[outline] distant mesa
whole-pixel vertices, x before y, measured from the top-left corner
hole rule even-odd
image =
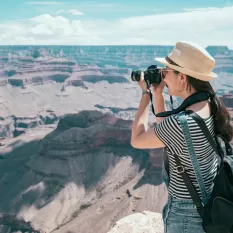
[[[130,74],[130,69],[128,68],[118,68],[110,67],[108,68],[99,68],[99,71],[105,75],[113,75],[111,74],[119,75],[119,74],[121,75]]]
[[[69,73],[64,72],[56,73],[51,74],[53,73],[42,74],[45,72],[40,72],[42,73],[34,74],[30,73],[23,75],[25,74],[17,74],[10,77],[9,76],[8,83],[13,86],[22,87],[26,85],[36,85],[41,84],[39,85],[45,84],[45,83],[54,81],[59,83],[63,83],[65,82],[70,85],[75,86],[80,86],[86,89],[87,89],[86,84],[85,86],[84,82],[88,82],[95,83],[102,81],[106,81],[111,84],[114,83],[129,83],[128,79],[122,76],[112,75],[87,75],[76,77],[72,76],[72,78]],[[3,85],[7,83],[3,82]]]
[[[207,48],[206,46],[206,50],[213,56],[220,55],[233,55],[233,50],[231,50],[226,46],[209,46]]]
[[[45,83],[53,81],[61,83],[65,82],[65,80],[71,75],[68,73],[62,73],[56,72],[58,73],[46,72],[38,72],[40,73],[36,73],[18,74],[14,75],[10,77],[9,76],[8,82],[13,86],[24,87],[22,86],[28,85],[32,85],[45,84]]]
[[[79,78],[75,78],[69,77],[69,78],[65,80],[64,87],[65,88],[66,86],[70,86],[81,87],[84,89],[88,89],[88,88],[84,82],[80,79]]]
[[[89,75],[87,76],[82,76],[81,78],[82,80],[87,82],[96,83],[100,81],[106,81],[111,84],[114,83],[129,83],[129,80],[122,76],[116,75],[104,75],[100,76],[96,75]]]
[[[106,81],[111,84],[114,83],[130,83],[126,76],[129,75],[132,69],[146,69],[150,64],[155,64],[154,57],[164,56],[172,50],[173,46],[97,46],[93,47],[85,46],[54,46],[50,47],[44,46],[15,46],[11,47],[4,47],[0,52],[0,64],[2,67],[2,75],[3,79],[9,79],[9,82],[1,79],[0,84],[2,86],[9,84],[15,86],[34,85],[38,85],[53,81],[61,83],[70,78],[69,85],[80,86],[87,88],[78,81],[73,81],[76,79],[85,82],[96,83],[100,81]],[[233,51],[226,46],[207,46],[207,51],[216,58],[216,66],[214,70],[216,73],[222,72],[233,73],[233,67],[232,63],[233,57]]]
[[[102,81],[106,81],[111,84],[114,83],[129,83],[128,79],[126,78],[122,75],[116,74],[112,74],[116,71],[114,69],[113,71],[110,69],[100,69],[96,66],[91,66],[87,67],[84,67],[80,70],[75,71],[72,75],[72,77],[76,77],[74,76],[80,77],[81,80],[85,82],[96,83]],[[125,70],[124,71],[125,73]]]
[[[33,51],[32,56],[34,59],[35,57],[35,59],[40,57],[40,51],[36,50],[34,51]]]
[[[228,73],[233,74],[233,69],[232,64],[227,65],[229,66],[226,65],[225,67],[221,67],[217,66],[216,69],[215,67],[213,71],[217,73],[224,72]]]
[[[66,59],[60,58],[62,59],[55,59],[53,58],[52,60],[46,61],[42,64],[51,65],[63,65],[72,66],[76,64],[76,63],[75,61],[71,61]]]
[[[10,77],[18,73],[17,72],[16,70],[5,70],[4,73],[5,76]]]
[[[67,62],[61,66],[56,67],[56,63],[61,61],[49,61],[51,62],[45,61],[41,67],[35,68],[28,68],[17,70],[18,69],[5,70],[4,73],[5,76],[8,77],[7,81],[4,79],[1,80],[0,85],[4,86],[8,83],[14,86],[19,87],[23,87],[26,85],[41,85],[46,83],[56,81],[54,82],[62,83],[66,82],[70,85],[76,86],[80,86],[86,89],[84,82],[96,83],[102,81],[106,81],[111,84],[114,83],[129,83],[128,79],[122,75],[116,74],[112,74],[110,70],[106,69],[104,70],[105,74],[101,72],[97,69],[93,69],[93,67],[85,67],[80,70],[73,67],[73,62],[70,64]],[[49,65],[51,66],[45,66],[45,64]]]
[[[48,51],[46,49],[36,48],[37,49],[33,49],[31,52],[31,54],[32,58],[36,59],[40,57],[49,57],[50,55]]]

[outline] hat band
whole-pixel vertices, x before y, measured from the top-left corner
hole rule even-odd
[[[173,61],[170,57],[166,56],[165,59],[169,64],[177,66],[181,68],[186,69],[184,67],[179,65]],[[193,71],[191,70],[189,71],[195,72],[197,71]],[[204,73],[204,75],[205,75],[205,74]],[[208,75],[208,74],[207,73],[207,75]]]
[[[169,64],[181,67],[182,69],[183,67],[174,62],[172,59],[167,56],[166,55],[165,59]]]

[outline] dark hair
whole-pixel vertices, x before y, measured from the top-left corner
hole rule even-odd
[[[222,102],[217,96],[213,88],[210,83],[210,82],[197,79],[186,75],[187,77],[188,85],[187,87],[189,92],[191,91],[191,87],[192,87],[197,91],[205,91],[211,93],[212,97],[211,98],[211,113],[213,114],[215,126],[215,134],[221,136],[226,140],[229,142],[233,139],[233,125],[231,125],[231,118],[230,114],[227,109]],[[165,58],[167,62],[173,65],[180,66],[177,64],[167,56],[166,58]],[[180,72],[174,69],[174,73],[179,74]]]
[[[203,81],[186,75],[187,77],[188,85],[187,87],[189,92],[191,91],[191,87],[192,87],[197,91],[206,91],[210,93],[213,97],[209,98],[211,99],[211,113],[213,114],[215,126],[215,132],[217,136],[219,135],[221,136],[229,142],[233,139],[233,125],[231,125],[231,117],[227,109],[217,95],[216,95],[214,90],[211,84],[207,81]],[[175,73],[179,73],[178,71],[174,71]]]
[[[210,82],[197,79],[186,75],[187,77],[188,85],[187,87],[189,92],[191,91],[191,87],[192,87],[197,91],[206,91],[212,94],[211,101],[211,113],[213,114],[215,126],[215,134],[221,136],[226,140],[229,142],[233,139],[233,125],[231,125],[231,118],[230,114],[227,109],[222,102],[217,96],[213,88],[210,83]],[[168,57],[165,58],[167,62],[173,65],[180,66],[177,64]],[[181,72],[174,70],[174,73],[178,74]]]

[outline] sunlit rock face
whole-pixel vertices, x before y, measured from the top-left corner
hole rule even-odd
[[[144,232],[149,233],[163,233],[164,231],[164,226],[162,218],[162,215],[158,213],[147,211],[142,211],[144,212],[132,214],[126,217],[125,217],[115,223],[114,227],[107,233],[130,233],[128,232],[140,233]]]
[[[59,228],[59,232],[64,232],[76,230],[84,233],[89,231],[90,224],[94,226],[96,222],[100,223],[98,232],[108,232],[117,220],[132,213],[146,209],[160,213],[167,197],[161,174],[162,150],[139,150],[131,147],[130,140],[132,121],[117,118],[110,114],[104,114],[98,111],[82,111],[78,114],[72,114],[62,117],[58,123],[56,129],[37,142],[24,144],[21,148],[17,148],[17,152],[5,153],[0,161],[0,169],[1,173],[0,188],[5,191],[0,193],[0,200],[4,200],[0,205],[1,212],[18,221],[28,222],[30,227],[41,232],[49,232]],[[21,162],[16,160],[21,157]]]

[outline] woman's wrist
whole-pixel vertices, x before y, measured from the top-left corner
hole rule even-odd
[[[145,94],[150,95],[150,90],[143,90],[142,93],[143,96]]]
[[[156,96],[162,96],[163,94],[163,90],[157,90],[153,92],[153,95]]]

